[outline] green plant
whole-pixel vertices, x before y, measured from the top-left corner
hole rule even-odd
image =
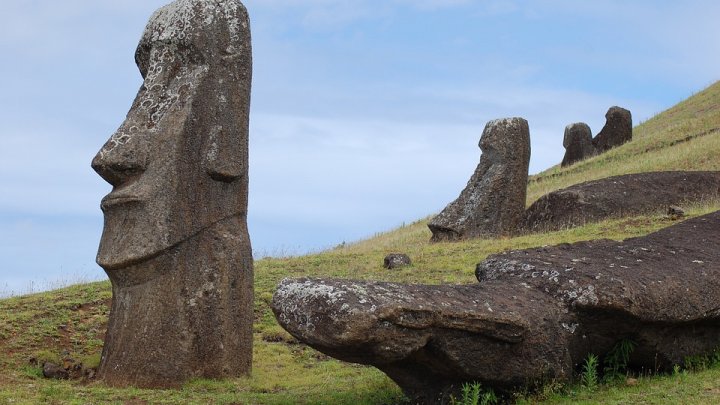
[[[41,366],[37,365],[32,365],[28,364],[28,365],[23,366],[22,371],[24,375],[33,379],[36,379],[43,378],[43,370]]]
[[[598,384],[598,367],[599,361],[597,356],[593,354],[589,354],[584,363],[581,376],[581,382],[584,387],[589,391],[593,391],[597,388]]]
[[[451,395],[451,404],[456,405],[490,405],[498,403],[498,399],[495,393],[491,388],[483,389],[481,384],[478,382],[464,383],[461,388],[461,396],[460,400],[457,400]]]
[[[44,363],[48,362],[56,364],[61,364],[62,362],[61,358],[59,354],[46,349],[44,349],[36,352],[33,357],[34,361],[33,362],[42,367]]]
[[[95,369],[99,367],[101,360],[101,352],[97,352],[92,354],[87,355],[80,358],[80,362],[85,369]]]
[[[605,382],[619,379],[626,372],[630,356],[636,347],[636,343],[629,339],[624,339],[615,344],[615,345],[604,358],[604,367],[603,371]]]
[[[716,349],[709,353],[690,356],[685,357],[684,362],[684,368],[694,372],[703,371],[716,366],[720,365],[720,348],[716,348]]]

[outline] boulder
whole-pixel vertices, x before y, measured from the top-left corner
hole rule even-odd
[[[384,259],[384,268],[389,269],[393,269],[408,266],[412,264],[409,256],[405,254],[397,253],[392,253],[387,255]]]
[[[670,220],[677,220],[683,218],[685,215],[685,211],[681,208],[677,206],[669,206],[668,209],[667,214]]]
[[[495,236],[513,234],[521,222],[525,207],[530,149],[529,127],[527,121],[521,118],[509,118],[490,121],[485,127],[479,145],[482,152],[479,165],[459,197],[434,217],[428,225],[433,234],[432,241],[445,241],[487,236]]]
[[[608,150],[621,145],[632,140],[632,116],[630,111],[620,107],[612,106],[605,115],[606,119],[606,123],[602,130],[596,136],[593,140],[593,144],[598,154],[605,152]]]
[[[50,379],[69,379],[69,372],[64,368],[60,366],[50,362],[45,362],[43,366],[43,377]]]
[[[590,353],[602,358],[620,342],[630,340],[636,344],[630,358],[630,367],[647,370],[667,370],[683,362],[686,356],[707,353],[717,348],[720,337],[720,249],[720,211],[690,220],[649,235],[620,242],[603,240],[508,252],[491,256],[475,268],[479,283],[468,285],[409,285],[381,282],[322,279],[287,279],[282,281],[273,297],[272,308],[280,324],[295,337],[324,353],[342,360],[376,366],[394,380],[415,404],[448,403],[464,382],[476,381],[500,391],[510,391],[519,387],[555,380],[569,381]]]
[[[96,261],[111,278],[113,297],[98,376],[111,386],[178,387],[190,379],[233,377],[248,374],[251,370],[253,331],[253,263],[247,226],[248,164],[248,126],[252,64],[249,19],[245,7],[237,0],[177,0],[157,10],[149,20],[134,56],[144,81],[124,122],[93,159],[92,168],[114,188],[101,202],[105,222]]]
[[[575,123],[569,125],[565,128],[563,145],[566,150],[561,166],[564,167],[583,160],[595,155],[595,148],[592,142],[592,133],[590,127],[584,123]]]
[[[530,231],[539,231],[554,230],[577,226],[611,217],[619,217],[666,210],[669,205],[681,205],[720,197],[720,172],[704,171],[686,172],[682,171],[654,172],[623,175],[583,183],[549,193],[536,201],[526,210],[523,228]]]

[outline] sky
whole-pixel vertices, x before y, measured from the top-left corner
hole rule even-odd
[[[436,213],[459,195],[480,160],[478,142],[487,120],[520,115],[529,121],[532,144],[531,174],[561,162],[564,126],[582,121],[599,133],[608,107],[616,105],[631,109],[636,125],[720,79],[720,2],[709,0],[667,1],[655,0],[245,0],[251,19],[254,64],[250,132],[250,200],[248,220],[255,258],[313,252],[369,237]],[[106,277],[95,261],[103,220],[98,202],[111,188],[90,169],[90,160],[123,120],[142,81],[134,60],[134,51],[147,19],[166,0],[1,0],[0,9],[0,195],[0,295],[16,294]]]

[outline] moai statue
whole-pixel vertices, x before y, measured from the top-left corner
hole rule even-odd
[[[632,116],[630,111],[621,107],[613,106],[606,112],[606,123],[601,132],[597,134],[593,140],[593,144],[598,154],[603,153],[613,148],[621,145],[632,140]]]
[[[450,204],[428,224],[433,234],[431,241],[444,241],[486,236],[509,235],[517,231],[523,219],[525,210],[530,152],[530,140],[528,122],[521,118],[507,118],[488,122],[484,130],[479,145],[482,152],[479,164],[469,182],[458,198]]]
[[[587,159],[595,154],[595,148],[592,142],[592,133],[590,127],[584,123],[576,123],[568,125],[565,129],[563,145],[566,150],[564,157],[561,164],[562,167],[568,166],[579,161]]]
[[[91,167],[114,187],[100,202],[105,221],[97,258],[112,282],[113,296],[109,323],[98,376],[111,386],[175,387],[192,378],[218,378],[248,374],[252,364],[253,264],[247,225],[248,167],[248,133],[252,64],[248,12],[239,0],[178,0],[156,11],[147,25],[134,57],[144,80],[124,123],[95,156]]]

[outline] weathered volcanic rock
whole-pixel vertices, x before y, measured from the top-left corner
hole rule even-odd
[[[459,197],[451,203],[428,224],[433,235],[432,241],[456,240],[475,237],[505,235],[513,233],[521,222],[525,206],[530,148],[529,129],[527,121],[521,118],[509,118],[491,121],[485,127],[479,145],[482,152],[479,165]]]
[[[98,376],[112,386],[175,387],[189,379],[237,376],[250,372],[252,358],[253,272],[250,242],[246,225],[248,181],[248,124],[252,67],[249,22],[245,7],[237,0],[178,0],[156,11],[148,23],[134,56],[144,81],[124,122],[91,162],[94,170],[114,187],[101,203],[105,222],[97,258],[112,282],[113,294],[109,323]]]
[[[661,213],[670,205],[681,205],[688,202],[693,202],[720,197],[720,172],[677,172],[654,172],[617,176],[579,184],[547,194],[539,199],[528,208],[525,214],[524,229],[533,231],[554,230],[577,226],[611,217],[619,217],[656,211]]]
[[[595,148],[592,142],[592,133],[590,127],[584,123],[575,123],[569,125],[565,128],[563,145],[566,150],[561,166],[564,167],[583,160],[595,155]]]
[[[43,377],[51,379],[68,379],[69,375],[68,371],[64,368],[60,366],[50,362],[46,362],[43,366]]]
[[[410,257],[408,255],[400,253],[392,253],[387,255],[384,259],[383,267],[387,269],[393,269],[408,266],[412,264]]]
[[[631,112],[621,107],[612,106],[606,114],[606,123],[602,130],[596,136],[593,140],[593,144],[598,154],[623,144],[632,140],[632,117]]]
[[[589,353],[604,356],[620,341],[630,339],[637,345],[630,359],[630,366],[648,370],[667,369],[683,362],[686,356],[708,352],[720,344],[720,259],[720,212],[690,220],[647,236],[619,242],[604,240],[509,252],[492,256],[476,267],[480,284],[430,286],[342,280],[285,279],[274,295],[272,307],[280,324],[298,339],[329,355],[347,361],[374,365],[396,381],[415,403],[445,403],[463,382],[476,381],[499,390],[507,390],[541,381],[570,379]]]

